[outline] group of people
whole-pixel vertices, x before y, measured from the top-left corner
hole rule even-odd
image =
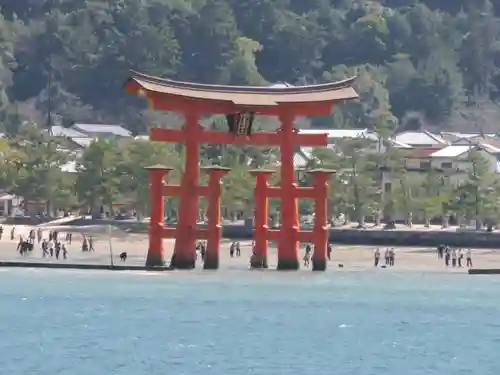
[[[196,245],[196,252],[199,253],[201,258],[202,262],[204,262],[206,254],[206,241],[198,241]]]
[[[387,266],[391,267],[395,265],[395,249],[393,248],[386,248],[385,253],[384,251],[385,264],[386,268]],[[381,253],[379,248],[376,248],[375,252],[374,253],[374,267],[378,267],[380,263]]]
[[[55,256],[58,260],[62,252],[63,259],[67,259],[68,250],[67,249],[66,244],[61,242],[58,237],[60,232],[56,231],[50,231],[48,240],[43,238],[43,232],[41,228],[36,229],[38,230],[31,229],[26,239],[21,235],[19,235],[19,239],[17,244],[16,251],[19,251],[23,257],[33,250],[36,242],[40,245],[42,252],[42,258]],[[11,240],[14,240],[16,233],[16,229],[14,225],[11,230]],[[3,234],[3,227],[0,226],[0,233]],[[66,240],[68,240],[68,236],[66,236]]]
[[[452,268],[458,267],[460,268],[465,266],[469,268],[473,268],[472,257],[472,252],[470,248],[465,250],[460,248],[458,249],[450,247],[446,245],[439,245],[437,251],[438,259],[444,259],[445,266],[449,268],[450,264]]]
[[[60,241],[59,232],[54,230],[49,232],[48,238],[43,238],[44,234],[42,228],[38,228],[37,230],[33,229],[30,230],[28,236],[25,238],[19,233],[16,249],[23,257],[34,249],[34,245],[38,243],[42,251],[42,257],[44,258],[49,257],[59,259],[62,254],[62,259],[67,259],[68,251],[67,245],[72,244],[72,233],[70,232],[66,233],[65,242]],[[95,251],[94,246],[94,241],[92,236],[83,236],[81,247],[81,251]],[[10,233],[10,239],[13,241],[16,237],[16,227],[12,226]],[[4,227],[0,225],[0,240],[2,239],[4,231]]]
[[[304,266],[309,268],[313,252],[313,246],[310,242],[305,245],[305,251],[303,259]],[[229,248],[229,253],[230,257],[241,257],[241,247],[239,241],[234,241],[236,242],[232,242]],[[250,262],[251,264],[260,261],[255,259],[259,257],[255,250],[255,241],[252,244],[252,254]],[[327,249],[327,256],[328,260],[331,260],[332,248],[331,244],[328,242]],[[197,246],[197,250],[202,254],[202,259],[204,258],[203,253],[204,249],[202,244],[200,241]]]
[[[200,256],[202,263],[205,259],[207,247],[207,241],[198,241],[196,244],[196,253],[197,257]],[[241,255],[241,249],[240,242],[232,242],[229,247],[229,254],[231,258],[235,257],[240,257]]]
[[[66,233],[65,243],[59,241],[59,231],[50,231],[47,239],[43,239],[43,230],[39,227],[37,230],[31,229],[27,238],[25,240],[20,234],[16,250],[23,256],[32,251],[36,241],[40,244],[43,258],[55,256],[58,260],[62,253],[63,259],[67,259],[68,252],[67,245],[72,243],[72,233]],[[438,259],[443,260],[446,267],[460,268],[464,267],[473,268],[471,249],[452,248],[447,245],[441,245],[437,247],[437,253]],[[384,252],[384,257],[385,263],[381,264],[381,250],[377,247],[374,252],[374,266],[391,267],[395,266],[395,248],[386,248]],[[310,267],[314,247],[310,242],[305,245],[305,252],[303,258],[303,263],[304,267]],[[94,246],[94,241],[92,236],[83,236],[81,247],[82,252],[91,251],[95,251]],[[229,247],[229,254],[231,258],[241,256],[241,246],[239,241],[233,241]],[[206,241],[199,241],[196,245],[196,253],[200,255],[202,262],[206,258],[207,245]],[[332,248],[331,244],[327,244],[327,258],[331,261]],[[16,236],[16,227],[12,226],[10,233],[10,239],[14,240]],[[0,241],[3,237],[4,229],[0,224]],[[126,259],[126,253],[122,253],[120,257],[124,262]],[[253,258],[257,257],[255,250],[253,250]]]
[[[313,252],[313,246],[310,242],[306,244],[304,257],[303,258],[304,265],[305,267],[309,267]],[[330,243],[328,243],[327,246],[327,256],[328,260],[331,260],[332,247]]]
[[[68,251],[65,243],[62,243],[56,239],[52,238],[48,240],[43,238],[41,245],[42,253],[43,258],[50,256],[52,258],[55,254],[55,256],[58,261],[61,251],[64,260],[68,259],[67,258]]]
[[[15,238],[16,234],[16,228],[14,225],[11,229],[10,234],[10,239],[12,242]],[[3,236],[4,230],[3,226],[0,225],[0,240],[2,240]]]
[[[241,250],[240,243],[239,241],[237,242],[232,242],[229,248],[229,253],[231,258],[235,256],[238,257],[242,256],[241,255]]]
[[[94,246],[94,241],[92,237],[93,236],[86,237],[88,236],[83,236],[83,238],[81,248],[82,252],[93,251],[95,251]]]

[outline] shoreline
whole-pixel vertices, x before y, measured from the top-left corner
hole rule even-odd
[[[199,274],[200,272],[211,274],[219,272],[239,272],[277,273],[292,274],[296,273],[301,274],[308,273],[315,274],[334,273],[338,274],[353,273],[361,273],[369,275],[387,273],[398,275],[411,274],[416,274],[463,275],[469,274],[480,275],[487,275],[500,274],[500,269],[472,268],[474,269],[460,268],[437,269],[415,268],[392,268],[360,266],[346,267],[341,268],[333,264],[324,271],[314,271],[310,268],[302,267],[298,270],[279,270],[273,267],[266,269],[262,269],[242,268],[233,266],[227,267],[222,267],[217,270],[204,270],[201,265],[195,269],[189,270],[179,270],[165,266],[166,267],[150,267],[135,265],[117,265],[74,263],[31,262],[29,261],[22,262],[18,261],[0,261],[0,269],[44,269],[67,270],[74,270],[117,271],[121,272],[132,271],[162,273],[166,272],[195,273]]]
[[[37,230],[37,226],[16,226],[15,240],[10,240],[10,226],[4,225],[3,237],[0,241],[0,268],[29,268],[97,270],[132,271],[155,271],[164,272],[168,268],[150,269],[145,267],[148,245],[148,234],[124,233],[120,231],[113,231],[110,236],[98,228],[79,233],[73,233],[72,244],[66,243],[68,250],[68,259],[43,258],[39,243],[35,244],[33,251],[22,257],[16,249],[20,234],[26,239],[31,228]],[[326,273],[359,272],[385,272],[455,273],[465,274],[469,272],[466,267],[459,268],[445,267],[444,261],[438,259],[436,249],[427,247],[394,247],[396,256],[396,266],[381,270],[376,270],[373,264],[374,249],[379,248],[382,254],[387,247],[374,245],[334,245],[331,259],[328,263]],[[220,271],[232,270],[245,271],[249,270],[249,262],[252,251],[252,241],[239,241],[241,246],[241,257],[230,257],[229,250],[230,240],[222,239],[220,247]],[[500,251],[493,249],[472,249],[474,269],[500,269]],[[253,270],[264,272],[276,272],[277,260],[277,252],[276,243],[270,241],[268,258],[269,270]],[[81,242],[84,234],[93,237],[95,251],[81,252]],[[174,240],[164,239],[164,259],[170,259],[174,246]],[[317,273],[304,267],[302,261],[305,243],[298,249],[301,268],[299,274],[306,272]],[[66,228],[61,226],[59,236],[61,242],[65,243]],[[127,259],[125,263],[120,261],[119,256],[120,252],[127,252]],[[196,263],[196,274],[203,268],[199,258]],[[43,238],[48,238],[49,230],[43,228]],[[114,268],[110,266],[113,258]],[[341,263],[343,268],[338,267]]]
[[[127,271],[151,271],[158,272],[173,271],[174,269],[167,267],[150,267],[134,265],[113,265],[98,264],[56,263],[48,262],[44,263],[40,262],[30,262],[8,261],[0,261],[0,268],[34,268],[57,269],[91,270]]]

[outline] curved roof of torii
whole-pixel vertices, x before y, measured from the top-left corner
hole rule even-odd
[[[128,91],[138,92],[142,90],[153,93],[206,101],[228,102],[238,106],[276,106],[280,104],[334,102],[358,98],[358,95],[352,86],[355,77],[336,82],[305,86],[278,87],[274,86],[238,86],[218,85],[183,82],[160,78],[133,71],[125,86]]]

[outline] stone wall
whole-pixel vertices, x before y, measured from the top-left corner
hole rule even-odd
[[[457,247],[484,248],[500,248],[500,232],[478,232],[470,231],[464,232],[442,231],[378,230],[332,229],[329,238],[332,243],[341,244],[378,246],[406,246],[435,247],[441,244]],[[111,225],[127,232],[140,233],[147,233],[148,224],[135,221],[127,221],[99,219],[77,219],[69,223],[64,224],[70,226]],[[236,240],[252,239],[252,225],[225,225],[223,229],[223,237]],[[19,225],[39,225],[44,220],[25,218],[11,218],[4,224]]]
[[[331,229],[329,237],[330,242],[338,244],[381,246],[405,246],[436,247],[441,244],[457,247],[486,248],[500,248],[500,232],[462,232],[440,231],[410,231],[406,230],[402,231],[394,230],[371,230],[367,231],[352,229]],[[240,239],[250,239],[252,235],[248,228],[241,226],[225,226],[223,229],[223,236],[227,238]]]

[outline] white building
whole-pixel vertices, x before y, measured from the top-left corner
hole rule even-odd
[[[15,216],[19,215],[23,215],[24,211],[23,212],[22,206],[23,198],[11,194],[5,193],[0,193],[0,216],[5,217]]]
[[[89,138],[102,138],[111,140],[112,139],[127,138],[132,136],[131,132],[121,126],[115,125],[93,124],[82,124],[76,123],[70,128],[73,130],[83,134]]]
[[[397,134],[394,138],[397,142],[410,146],[414,148],[425,148],[442,147],[450,144],[451,143],[440,136],[424,130],[419,132],[413,131],[409,131]]]

